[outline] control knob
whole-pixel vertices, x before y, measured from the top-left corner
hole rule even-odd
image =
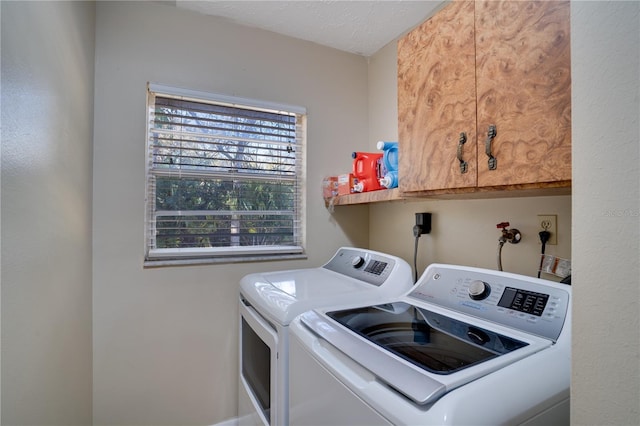
[[[480,280],[475,280],[470,283],[468,293],[470,298],[474,300],[482,300],[489,296],[491,290],[489,284],[486,283]]]
[[[356,268],[356,269],[361,267],[365,262],[364,258],[360,256],[354,256],[351,261],[353,267]]]

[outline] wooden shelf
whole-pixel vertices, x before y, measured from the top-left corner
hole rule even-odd
[[[337,196],[329,199],[325,199],[325,204],[328,206],[332,206],[362,204],[377,202],[385,202],[405,199],[403,198],[398,188],[393,189],[390,189],[344,195]]]
[[[519,197],[552,196],[571,195],[571,181],[564,181],[545,184],[512,185],[501,187],[471,188],[455,189],[432,191],[425,191],[413,193],[402,193],[398,188],[338,196],[331,199],[325,199],[326,207],[397,201],[418,201],[430,199],[435,200],[450,200],[504,198]]]

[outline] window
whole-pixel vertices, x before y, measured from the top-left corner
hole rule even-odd
[[[262,259],[303,253],[304,158],[306,125],[305,109],[171,88],[150,84],[148,89],[146,261],[207,258],[229,261]]]

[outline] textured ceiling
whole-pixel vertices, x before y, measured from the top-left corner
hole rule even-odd
[[[398,1],[381,0],[377,1],[362,1],[358,0],[346,1],[311,0],[285,1],[256,1],[176,0],[177,7],[225,18],[240,24],[263,29],[361,55],[369,56],[428,17],[442,2],[441,0],[421,1],[402,0]]]

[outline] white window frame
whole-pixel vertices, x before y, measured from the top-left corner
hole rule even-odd
[[[149,83],[147,93],[146,157],[145,244],[145,266],[160,266],[180,264],[220,263],[288,259],[305,257],[306,213],[306,109],[302,107],[204,92]],[[297,201],[295,205],[294,233],[297,245],[264,245],[242,246],[164,248],[156,248],[156,220],[159,215],[170,214],[166,212],[156,211],[155,202],[155,179],[159,169],[154,168],[151,124],[155,95],[189,101],[207,103],[286,114],[294,114],[299,117],[296,133],[300,134],[295,145]],[[207,212],[215,215],[233,211],[234,210],[222,210],[218,212]],[[179,211],[181,215],[197,214],[199,212]],[[170,172],[177,177],[182,177],[182,171]],[[192,170],[184,173],[190,176],[199,176]]]

